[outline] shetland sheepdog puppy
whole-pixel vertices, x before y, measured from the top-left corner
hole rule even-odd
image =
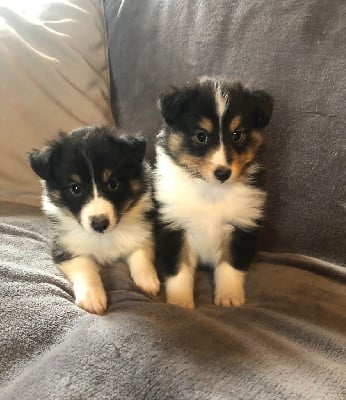
[[[258,235],[262,219],[266,195],[262,183],[263,170],[259,158],[264,136],[262,131],[270,121],[273,107],[273,98],[267,93],[259,90],[251,91],[239,83],[205,78],[197,82],[183,87],[172,88],[159,97],[159,107],[165,124],[157,139],[156,149],[157,157],[154,175],[154,191],[157,215],[155,226],[156,264],[159,271],[164,276],[167,302],[189,308],[194,308],[194,276],[196,268],[199,264],[213,267],[214,281],[214,304],[222,306],[242,306],[245,301],[244,282],[247,270],[255,254]]]
[[[68,134],[61,132],[56,140],[49,142],[47,146],[39,150],[33,150],[29,156],[31,166],[35,173],[41,178],[43,186],[43,209],[49,218],[53,232],[52,254],[54,260],[72,284],[77,305],[90,313],[103,314],[107,306],[107,299],[100,275],[100,268],[121,258],[127,260],[133,280],[143,290],[154,295],[159,291],[159,282],[153,263],[153,250],[152,223],[149,217],[153,210],[151,172],[147,164],[143,161],[146,144],[144,140],[128,137],[119,137],[113,128],[91,126],[78,129]]]

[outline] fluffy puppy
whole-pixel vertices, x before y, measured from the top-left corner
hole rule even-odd
[[[99,273],[100,267],[107,263],[111,263],[120,258],[127,260],[133,280],[142,290],[155,295],[159,290],[159,283],[153,261],[152,223],[148,217],[153,208],[150,169],[143,161],[146,144],[143,139],[117,137],[115,129],[91,126],[75,130],[68,134],[61,132],[58,138],[40,150],[33,150],[29,156],[31,167],[42,180],[43,188],[43,209],[50,219],[54,235],[52,250],[53,258],[72,284],[77,305],[90,313],[102,314],[106,310],[107,304],[106,294]]]
[[[259,155],[263,139],[262,129],[270,122],[273,106],[273,97],[262,91],[250,91],[239,84],[205,78],[196,83],[179,88],[173,88],[159,97],[159,105],[165,124],[158,136],[156,169],[154,175],[154,189],[157,207],[157,220],[155,229],[156,251],[156,265],[165,276],[167,302],[189,308],[194,308],[194,273],[198,263],[214,267],[215,304],[225,306],[242,306],[245,301],[244,284],[245,274],[255,254],[257,237],[262,218],[266,194],[261,184],[262,167],[259,162]]]

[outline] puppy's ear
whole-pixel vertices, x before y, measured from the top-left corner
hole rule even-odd
[[[138,162],[142,162],[144,158],[146,149],[146,140],[143,138],[130,138],[126,140],[129,147],[130,151],[133,156]]]
[[[54,141],[49,142],[46,146],[41,149],[33,149],[28,155],[30,165],[33,170],[41,179],[46,180],[53,178],[52,173],[51,163],[53,154],[56,154],[64,137],[68,136],[66,133],[61,131],[59,134],[59,139]]]
[[[274,102],[273,97],[269,94],[263,91],[258,90],[251,93],[254,100],[256,124],[256,128],[261,129],[267,126],[270,120],[272,115]]]
[[[160,94],[158,100],[158,105],[162,116],[168,125],[172,125],[174,122],[184,109],[191,98],[192,93],[189,91],[173,87],[170,91]]]
[[[50,169],[51,171],[50,162],[53,148],[50,146],[40,149],[34,149],[28,154],[30,165],[33,170],[41,179],[46,180],[50,179]]]

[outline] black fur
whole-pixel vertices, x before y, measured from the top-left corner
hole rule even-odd
[[[242,271],[247,271],[256,254],[258,237],[259,235],[259,229],[247,231],[237,228],[236,227],[232,235],[232,240],[230,244],[231,253],[231,264],[236,268]]]
[[[60,243],[58,234],[53,238],[51,252],[53,260],[56,264],[61,264],[61,263],[70,259],[74,257],[70,252],[66,250],[64,246]]]
[[[181,257],[181,252],[183,241],[184,231],[182,230],[171,229],[168,225],[163,223],[158,220],[160,219],[156,217],[154,225],[154,236],[156,249],[155,256],[155,264],[157,268],[159,276],[162,280],[166,275],[174,275],[178,272],[177,267]]]

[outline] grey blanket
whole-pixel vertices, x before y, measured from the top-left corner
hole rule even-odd
[[[200,271],[197,276],[196,310],[187,310],[166,304],[160,298],[150,298],[132,285],[126,265],[118,264],[103,270],[103,277],[109,300],[109,312],[101,317],[88,314],[74,306],[71,288],[67,281],[53,265],[49,255],[49,242],[46,221],[36,210],[2,205],[0,209],[0,294],[1,298],[0,311],[0,396],[0,400],[21,399],[148,399],[152,400],[177,399],[276,399],[344,399],[346,394],[346,313],[345,269],[313,259],[281,254],[262,254],[249,273],[247,287],[248,301],[246,307],[234,309],[217,307],[212,304],[212,286],[208,271]]]

